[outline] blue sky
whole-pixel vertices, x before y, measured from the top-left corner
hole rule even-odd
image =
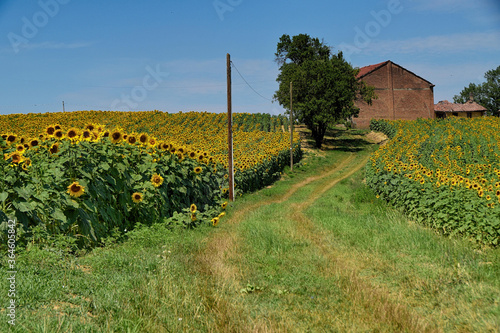
[[[233,68],[233,112],[284,113],[279,104],[270,101],[277,88],[278,65],[274,61],[277,43],[281,35],[305,33],[324,40],[335,51],[342,50],[353,66],[359,67],[391,60],[435,84],[435,102],[446,99],[450,100],[471,82],[484,82],[484,72],[500,66],[500,0],[353,0],[349,1],[261,0],[52,0],[30,1],[0,0],[0,114],[62,111],[62,100],[66,110],[160,110],[169,112],[192,111],[226,112],[226,54],[230,53],[234,65],[258,94],[253,91]]]

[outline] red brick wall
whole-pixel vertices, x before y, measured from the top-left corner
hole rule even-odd
[[[387,64],[370,73],[362,78],[369,85],[374,86],[378,99],[372,101],[372,106],[360,101],[356,102],[356,106],[360,108],[359,118],[352,118],[356,128],[368,128],[372,118],[379,119],[398,119],[413,120],[419,118],[434,118],[434,106],[433,87],[427,82],[404,69],[388,61]]]

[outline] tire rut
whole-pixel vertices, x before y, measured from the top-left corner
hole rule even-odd
[[[350,254],[340,252],[330,245],[332,243],[327,240],[327,233],[321,230],[306,216],[305,211],[325,193],[341,181],[348,178],[357,172],[365,165],[370,157],[366,157],[351,170],[338,176],[327,183],[319,186],[309,197],[307,200],[299,204],[293,204],[290,212],[288,218],[297,222],[297,227],[300,231],[300,235],[310,240],[328,260],[334,263],[335,270],[334,274],[342,278],[340,287],[347,292],[358,302],[362,303],[366,309],[370,309],[371,313],[367,314],[375,319],[397,327],[398,330],[417,332],[434,332],[436,330],[428,324],[426,320],[405,306],[399,304],[398,298],[391,295],[390,291],[383,287],[379,286],[373,286],[371,282],[364,278],[360,275],[361,271],[357,262]]]
[[[244,220],[249,213],[267,205],[286,202],[302,187],[326,179],[326,182],[318,185],[305,201],[290,205],[289,219],[296,222],[301,235],[311,241],[318,249],[322,255],[335,264],[335,271],[331,272],[339,277],[341,282],[339,287],[351,296],[366,309],[367,316],[375,320],[397,327],[398,330],[416,332],[431,332],[435,331],[427,322],[413,311],[402,305],[398,305],[398,297],[393,296],[386,288],[372,285],[370,281],[360,275],[361,271],[354,260],[348,254],[340,252],[329,244],[326,233],[318,229],[313,222],[306,216],[305,211],[325,193],[343,180],[353,175],[365,165],[369,156],[356,163],[356,154],[351,153],[330,169],[316,176],[310,177],[294,185],[280,197],[267,201],[261,201],[243,208],[228,219],[226,223],[232,225],[239,223]],[[240,281],[245,274],[229,262],[239,257],[238,245],[240,241],[234,228],[228,228],[214,233],[207,241],[203,251],[198,252],[196,260],[198,271],[214,283],[215,288],[224,290],[237,290],[241,288]],[[228,327],[228,318],[235,313],[241,313],[243,309],[236,309],[234,303],[219,299],[218,304],[211,310],[217,319],[220,331],[234,330],[234,327]],[[349,171],[343,170],[349,166],[354,166]],[[332,179],[328,179],[336,173],[341,173]]]

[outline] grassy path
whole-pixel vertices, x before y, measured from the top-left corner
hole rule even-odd
[[[403,215],[375,197],[363,183],[363,167],[375,147],[358,138],[341,134],[330,141],[331,150],[311,151],[298,168],[273,186],[237,199],[217,228],[205,226],[189,231],[170,231],[160,225],[138,228],[129,234],[124,242],[109,242],[109,246],[97,249],[82,257],[75,257],[64,251],[64,244],[49,250],[30,248],[18,256],[17,286],[19,295],[18,322],[15,328],[0,320],[0,332],[31,332],[496,332],[500,330],[500,251],[496,249],[480,249],[463,240],[444,238],[433,231],[414,224]],[[0,288],[6,290],[6,275],[2,271]],[[7,302],[5,293],[0,298],[3,305]]]
[[[383,288],[373,286],[370,282],[361,277],[355,261],[345,253],[340,253],[328,244],[328,240],[322,235],[322,231],[307,217],[306,210],[312,205],[325,193],[341,181],[360,171],[368,159],[367,154],[351,154],[343,155],[340,162],[318,175],[310,177],[292,186],[284,194],[273,199],[248,206],[234,214],[227,223],[234,224],[245,223],[245,217],[267,205],[280,205],[279,212],[289,211],[285,219],[294,222],[292,233],[307,241],[319,255],[334,265],[328,277],[341,280],[335,287],[349,296],[350,300],[356,303],[353,310],[357,313],[358,324],[365,322],[366,326],[362,328],[353,323],[354,326],[347,327],[338,323],[326,321],[322,330],[356,330],[379,326],[378,322],[382,322],[381,326],[390,330],[419,332],[432,331],[424,319],[399,303],[397,298],[391,297],[389,292]],[[238,275],[238,268],[229,262],[238,260],[236,255],[239,242],[244,235],[238,235],[238,229],[234,227],[213,235],[198,257],[202,273],[209,275],[214,279],[223,283],[216,283],[211,291],[213,298],[219,297],[219,304],[224,304],[224,308],[216,307],[212,310],[219,318],[218,329],[224,331],[301,331],[301,329],[293,329],[294,325],[289,325],[294,321],[290,318],[275,323],[267,318],[256,318],[256,322],[249,326],[238,327],[234,325],[240,320],[231,316],[238,311],[238,306],[226,306],[235,303],[235,299],[220,301],[221,290],[228,289],[239,290],[242,286],[240,281],[243,277]],[[313,186],[314,190],[298,203],[288,202],[297,191],[307,185]],[[249,285],[244,293],[255,292],[252,288],[257,288],[257,293],[263,292],[263,288]],[[330,315],[324,317],[332,319]]]
[[[343,234],[334,234],[330,224],[326,227],[310,211],[317,211],[328,220],[327,214],[335,214],[339,206],[324,196],[332,191],[336,200],[342,202],[346,196],[346,185],[335,187],[346,182],[358,190],[364,186],[360,183],[361,171],[367,160],[368,151],[355,153],[343,153],[331,167],[292,185],[285,191],[268,199],[240,206],[227,222],[229,226],[211,236],[197,256],[201,274],[214,282],[205,291],[208,298],[217,300],[210,309],[214,317],[215,331],[297,332],[364,331],[408,332],[475,331],[495,332],[500,326],[498,288],[498,251],[482,253],[459,240],[442,239],[432,231],[414,225],[399,213],[373,203],[373,195],[365,193],[351,195],[351,202],[341,203],[340,208],[348,211],[347,216],[341,217],[343,225],[357,230],[351,223],[361,217],[368,228],[373,220],[376,227],[394,223],[394,227],[390,227],[387,246],[383,251],[362,251],[354,239],[345,240]],[[365,238],[361,246],[369,248],[382,241],[375,233],[373,239]],[[409,252],[395,248],[405,236],[413,249]],[[357,201],[366,204],[356,215],[349,206]],[[442,258],[442,251],[452,258],[453,263]],[[458,260],[470,266],[462,269]],[[428,251],[423,251],[425,247],[435,247]],[[474,306],[486,306],[486,307],[479,310]]]

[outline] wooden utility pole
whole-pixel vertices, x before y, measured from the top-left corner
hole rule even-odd
[[[233,157],[233,146],[232,123],[232,109],[231,86],[231,64],[230,55],[228,52],[227,57],[227,95],[228,117],[228,163],[229,171],[228,169],[229,179],[229,200],[234,202],[234,180]]]
[[[293,173],[293,85],[291,80],[290,85],[290,168]]]
[[[63,112],[65,112],[65,108],[64,101],[62,101]]]

